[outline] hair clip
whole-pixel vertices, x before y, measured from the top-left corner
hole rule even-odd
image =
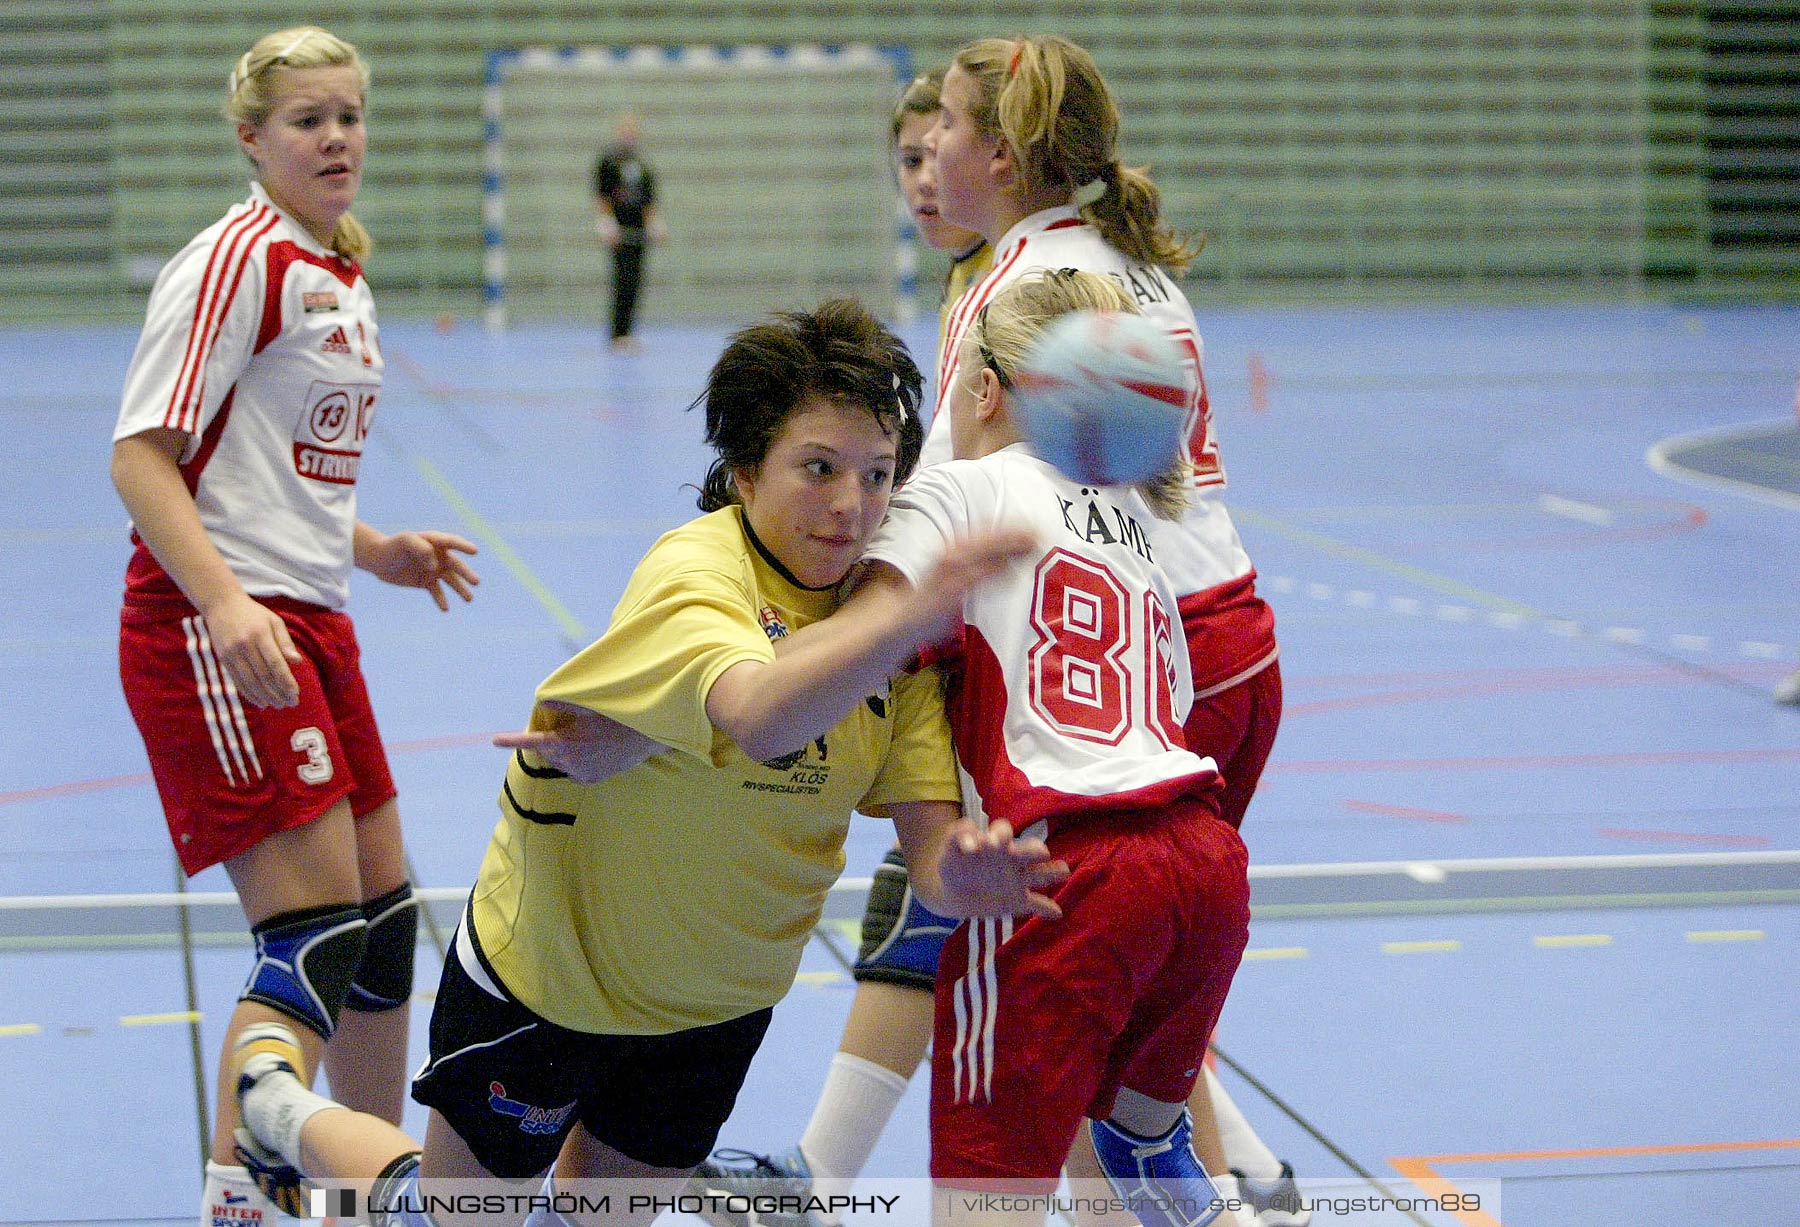
[[[283,61],[294,52],[311,37],[313,31],[307,28],[285,48],[272,58],[277,61]]]

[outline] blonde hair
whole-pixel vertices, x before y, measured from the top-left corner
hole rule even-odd
[[[348,66],[356,70],[361,90],[366,94],[371,77],[355,46],[316,26],[301,26],[270,33],[261,38],[238,60],[229,77],[224,116],[235,122],[261,127],[271,115],[280,97],[274,70]],[[368,257],[373,245],[369,233],[348,211],[338,221],[328,245],[337,255],[360,263]]]
[[[911,115],[932,116],[942,109],[941,92],[944,70],[938,69],[915,76],[903,90],[892,112],[890,131],[890,143],[897,144],[904,121]]]
[[[1053,320],[1069,312],[1086,310],[1141,314],[1131,297],[1110,276],[1073,269],[1059,269],[1028,272],[1001,291],[980,311],[965,343],[974,347],[979,360],[1007,385],[1029,350]],[[1164,468],[1136,487],[1154,514],[1165,520],[1177,520],[1188,509],[1192,470],[1184,449],[1178,449]]]
[[[970,116],[982,136],[1003,138],[1016,157],[1023,186],[1028,190],[1066,191],[1109,244],[1141,263],[1160,265],[1179,276],[1197,255],[1201,243],[1175,234],[1161,219],[1160,193],[1144,168],[1125,167],[1117,152],[1121,115],[1116,100],[1089,53],[1069,40],[1054,36],[1029,36],[1015,39],[983,39],[962,48],[952,60],[976,85]]]

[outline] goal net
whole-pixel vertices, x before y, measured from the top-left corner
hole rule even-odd
[[[487,136],[484,182],[485,314],[490,328],[504,327],[511,316],[605,317],[610,305],[611,262],[596,233],[592,192],[595,163],[627,112],[642,117],[641,155],[656,177],[657,212],[670,238],[649,251],[642,302],[645,317],[744,320],[778,309],[809,307],[827,295],[857,295],[879,312],[910,313],[911,227],[897,221],[896,194],[887,154],[888,125],[898,86],[910,76],[910,58],[903,49],[855,45],[520,48],[489,54],[484,104]]]

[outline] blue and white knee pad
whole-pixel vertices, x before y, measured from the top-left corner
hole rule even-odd
[[[410,882],[362,905],[331,905],[288,912],[269,918],[253,928],[257,959],[240,999],[256,1001],[288,1015],[326,1039],[331,1038],[342,1009],[373,1013],[391,1010],[407,1004],[411,996],[418,923],[417,901]]]
[[[1144,1138],[1124,1130],[1109,1121],[1090,1120],[1090,1133],[1101,1168],[1114,1192],[1129,1205],[1143,1227],[1202,1227],[1222,1214],[1226,1205],[1192,1150],[1192,1119],[1184,1108],[1177,1122],[1161,1137]]]
[[[328,1040],[335,1031],[337,1017],[361,963],[366,948],[368,923],[362,907],[354,905],[328,905],[279,914],[256,925],[252,931],[257,957],[240,999],[258,1002],[286,1014]]]
[[[911,889],[905,861],[898,849],[890,850],[874,873],[863,918],[860,949],[853,971],[854,980],[887,983],[930,991],[935,987],[937,966],[945,942],[959,922],[936,914],[920,902]]]

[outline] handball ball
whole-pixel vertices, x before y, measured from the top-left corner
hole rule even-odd
[[[1012,377],[1014,420],[1033,452],[1071,478],[1088,485],[1128,485],[1140,483],[1167,467],[1184,444],[1192,380],[1179,347],[1149,319],[1128,313],[1089,310],[1068,313],[1055,319],[1031,346]]]

